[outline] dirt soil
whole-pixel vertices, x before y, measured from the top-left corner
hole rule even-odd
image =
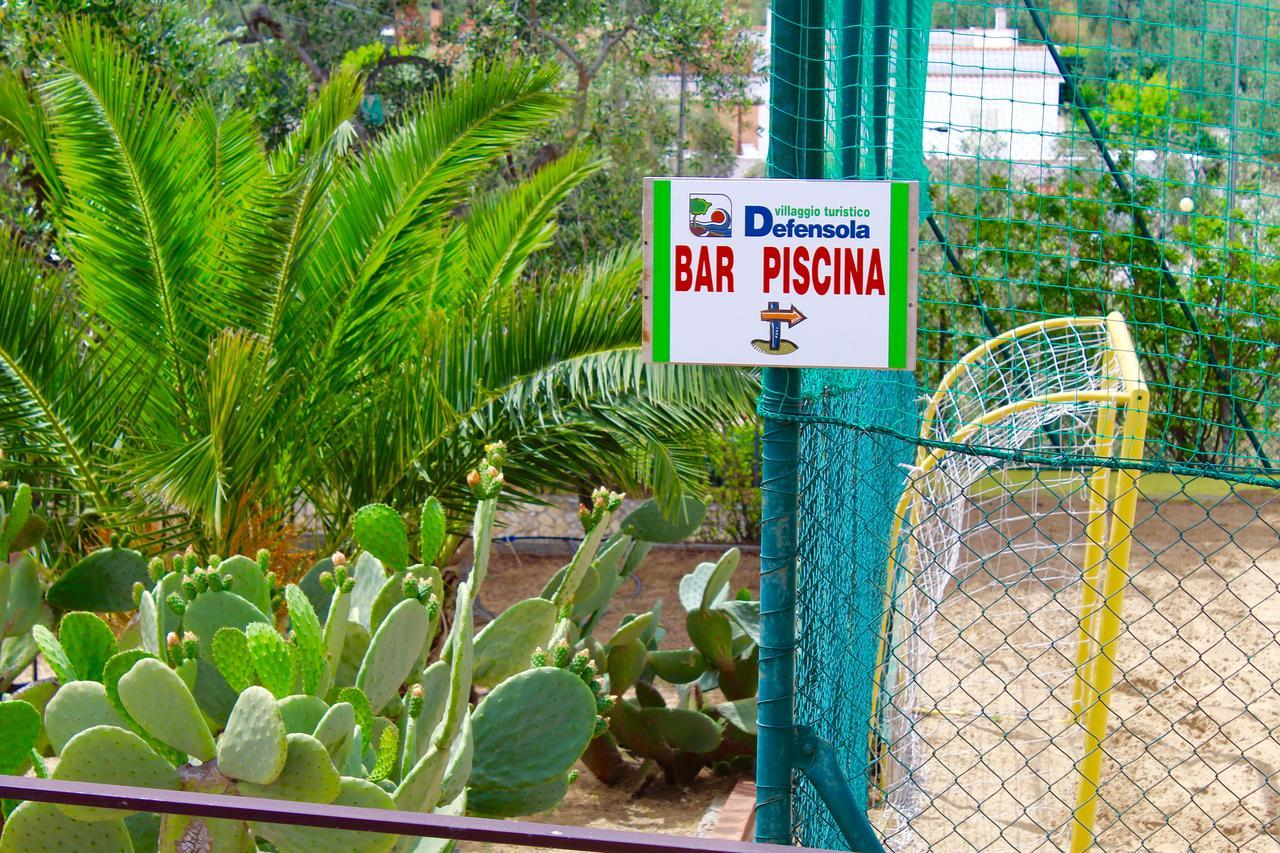
[[[692,836],[705,833],[708,809],[725,800],[739,777],[733,776],[718,777],[706,771],[691,785],[679,788],[664,784],[659,772],[638,795],[625,788],[604,786],[580,765],[580,774],[561,806],[527,820],[555,824],[621,829],[642,832]],[[678,581],[700,562],[716,560],[725,549],[719,547],[697,548],[654,548],[630,582],[620,590],[596,634],[607,637],[625,614],[649,611],[660,598],[663,603],[664,648],[678,648],[690,645],[678,599]],[[568,550],[549,554],[521,552],[508,545],[496,545],[480,605],[494,615],[520,599],[538,595],[546,581],[572,556]],[[759,572],[757,555],[744,553],[730,589],[746,588],[758,597]],[[514,853],[528,849],[510,845],[466,843],[458,849],[472,853]]]

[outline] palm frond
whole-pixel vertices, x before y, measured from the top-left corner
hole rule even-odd
[[[204,343],[191,304],[202,297],[202,265],[208,245],[206,230],[211,199],[203,171],[209,162],[206,141],[183,116],[171,93],[156,82],[144,63],[95,26],[76,20],[61,28],[60,54],[67,70],[49,80],[43,91],[55,128],[53,152],[68,198],[65,223],[71,254],[79,270],[80,292],[87,306],[108,322],[116,334],[126,335],[158,356],[152,366],[155,381],[173,384],[181,397]]]
[[[437,317],[447,328],[411,372],[397,373],[366,406],[353,407],[345,447],[335,449],[332,478],[316,489],[336,528],[361,501],[384,500],[410,505],[430,491],[465,505],[461,484],[488,441],[505,440],[510,446],[508,483],[524,497],[606,481],[631,487],[654,485],[665,501],[674,502],[685,489],[698,489],[706,476],[699,440],[707,429],[744,418],[752,411],[758,386],[750,374],[736,369],[648,365],[640,354],[639,254],[630,250],[612,255],[565,281],[491,304],[486,312],[449,323],[444,312]],[[656,466],[651,452],[656,444],[669,450]]]
[[[549,90],[558,73],[556,69],[518,64],[480,69],[427,96],[402,127],[383,135],[351,168],[338,177],[332,191],[334,215],[313,257],[305,296],[282,324],[289,334],[322,340],[311,375],[325,378],[323,385],[340,393],[351,384],[343,376],[363,377],[402,361],[419,346],[403,329],[410,328],[424,288],[420,275],[432,253],[442,250],[449,214],[466,193],[469,182],[489,166],[494,157],[522,141],[565,108],[565,99]]]
[[[183,441],[154,445],[127,466],[126,473],[167,504],[205,521],[204,538],[220,547],[225,546],[256,502],[266,497],[273,484],[272,465],[278,447],[275,438],[287,421],[277,406],[282,387],[269,381],[268,352],[261,337],[245,332],[225,331],[211,343],[206,371],[198,382],[199,402],[197,421]]]
[[[32,93],[20,75],[15,70],[3,69],[0,73],[0,141],[26,152],[44,184],[50,203],[50,212],[55,222],[59,221],[66,202],[66,191],[54,161],[49,128],[49,120],[41,100]]]
[[[469,250],[467,282],[470,294],[485,299],[492,294],[512,293],[532,254],[550,245],[556,230],[556,214],[570,193],[602,165],[584,149],[577,149],[545,166],[532,176],[511,187],[499,189],[475,201],[465,219]]]
[[[127,422],[138,393],[131,386],[131,364],[110,344],[94,344],[85,324],[66,297],[62,275],[41,265],[12,234],[0,238],[0,447],[5,453],[4,465],[18,468],[33,486],[84,495],[102,510],[112,503],[109,486],[102,478],[102,455],[116,440],[120,423]]]
[[[271,168],[274,173],[282,175],[294,173],[305,165],[329,162],[335,157],[347,153],[356,138],[352,120],[363,93],[363,85],[358,72],[346,66],[336,69],[305,110],[299,123],[271,153]]]
[[[192,132],[203,139],[202,149],[209,159],[201,174],[211,199],[206,227],[209,244],[207,278],[210,284],[202,298],[192,306],[205,323],[199,332],[205,341],[225,328],[259,329],[262,316],[260,300],[255,298],[276,269],[280,243],[284,237],[288,200],[281,181],[271,172],[263,143],[251,115],[240,110],[223,117],[208,103],[200,103],[186,117]]]

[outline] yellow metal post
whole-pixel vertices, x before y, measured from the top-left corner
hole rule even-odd
[[[1123,628],[1122,612],[1124,595],[1129,580],[1128,571],[1138,493],[1136,471],[1124,468],[1116,473],[1116,495],[1111,528],[1107,537],[1107,554],[1102,582],[1102,603],[1093,620],[1096,624],[1096,653],[1086,665],[1085,693],[1093,699],[1083,710],[1084,738],[1082,756],[1077,765],[1079,780],[1070,849],[1073,853],[1083,853],[1093,846],[1104,755],[1103,749],[1110,712],[1109,699],[1115,676],[1118,640]],[[1135,378],[1129,384],[1129,402],[1124,408],[1120,460],[1138,460],[1142,458],[1149,404],[1148,390],[1141,377],[1132,343],[1119,315],[1109,317],[1122,374]]]
[[[1079,615],[1080,625],[1076,661],[1076,676],[1073,687],[1073,715],[1077,720],[1088,705],[1097,698],[1088,695],[1085,689],[1086,669],[1095,652],[1097,633],[1096,616],[1098,608],[1102,569],[1106,555],[1105,546],[1111,504],[1114,496],[1110,488],[1113,483],[1110,468],[1100,464],[1091,472],[1087,482],[1089,493],[1089,508],[1085,530],[1084,570]],[[1113,452],[1116,421],[1116,409],[1110,405],[1099,408],[1097,420],[1097,456],[1101,459],[1109,458]]]

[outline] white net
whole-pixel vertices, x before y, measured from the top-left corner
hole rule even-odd
[[[887,638],[878,736],[880,801],[872,811],[890,850],[968,849],[1025,851],[1066,846],[1077,796],[1082,736],[1076,717],[1084,580],[1105,528],[1093,519],[1107,501],[1090,461],[1110,455],[1114,441],[1114,403],[1107,395],[1120,384],[1106,323],[1100,319],[1014,332],[967,357],[944,382],[927,409],[922,437],[960,446],[921,451],[899,508],[902,523],[884,633]],[[1018,461],[1019,452],[1064,460],[1061,465],[1029,465]]]

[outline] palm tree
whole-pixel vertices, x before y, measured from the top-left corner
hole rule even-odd
[[[222,114],[206,103],[184,104],[137,58],[90,25],[73,22],[62,32],[62,71],[33,92],[14,74],[0,75],[0,136],[21,140],[43,180],[69,274],[42,268],[12,240],[0,247],[0,447],[47,490],[105,512],[180,522],[150,526],[157,546],[186,538],[223,553],[244,549],[304,504],[331,536],[342,537],[354,508],[375,500],[409,508],[427,492],[438,493],[463,513],[467,499],[455,486],[489,440],[511,445],[508,481],[523,496],[603,478],[627,485],[649,482],[670,506],[704,467],[692,438],[711,425],[749,410],[754,380],[737,371],[645,365],[640,357],[639,255],[623,251],[553,278],[531,279],[525,267],[553,238],[556,212],[568,194],[598,167],[586,151],[574,151],[518,183],[478,193],[494,162],[528,139],[569,104],[551,91],[556,72],[526,64],[476,69],[423,99],[400,126],[361,147],[351,125],[362,88],[354,73],[336,72],[280,147],[268,152],[247,113]]]

